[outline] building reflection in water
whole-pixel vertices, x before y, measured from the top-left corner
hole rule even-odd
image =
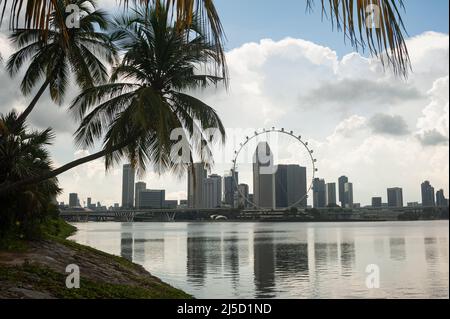
[[[254,255],[254,274],[255,294],[255,298],[271,298],[275,297],[275,257],[273,237],[273,232],[264,232],[263,234],[259,234],[253,239],[254,245],[253,251]]]
[[[314,242],[314,249],[315,265],[316,269],[328,268],[329,265],[337,264],[338,258],[338,243],[326,243]]]
[[[425,256],[426,260],[428,264],[434,264],[437,259],[438,259],[439,255],[437,240],[436,238],[431,238],[427,237],[429,238],[424,238]]]
[[[123,232],[121,234],[121,238],[120,255],[124,258],[130,261],[133,261],[133,233]]]
[[[187,235],[187,259],[186,263],[187,273],[187,278],[188,282],[195,286],[202,286],[204,285],[207,268],[207,262],[206,250],[207,250],[205,238],[201,233],[195,235],[188,230]]]
[[[308,262],[308,243],[280,243],[275,245],[276,255],[276,260],[275,265],[277,274],[278,274],[282,277],[286,277],[290,278],[297,277],[307,277],[309,269]]]
[[[385,252],[385,239],[383,238],[374,238],[374,240],[373,245],[375,254],[377,258],[381,258],[384,256]]]
[[[146,240],[144,239],[139,236],[143,234],[137,234],[133,241],[133,261],[139,264],[144,264],[145,262],[145,250]]]
[[[390,253],[390,258],[393,260],[399,261],[404,260],[406,259],[406,255],[405,238],[391,238],[389,239]]]
[[[225,267],[226,274],[230,274],[233,288],[236,290],[239,286],[239,238],[234,234],[229,237],[224,239],[223,244],[223,248]]]
[[[341,262],[342,274],[344,276],[351,276],[353,268],[354,268],[355,260],[355,245],[354,241],[350,241],[348,242],[341,242],[340,245],[340,258]]]
[[[217,274],[221,272],[222,268],[222,259],[223,253],[222,246],[222,242],[220,237],[203,237],[202,239],[204,242],[204,248],[206,257],[207,265],[207,273]]]

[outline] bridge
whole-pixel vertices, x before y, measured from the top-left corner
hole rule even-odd
[[[218,216],[223,215],[228,216],[233,213],[233,217],[242,220],[282,220],[288,218],[310,218],[314,216],[313,210],[300,208],[297,212],[291,213],[285,209],[273,210],[269,209],[263,210],[238,210],[230,208],[200,209],[189,208],[157,209],[121,209],[105,211],[94,211],[87,209],[78,208],[63,210],[60,212],[60,216],[64,219],[71,222],[103,221],[109,221],[130,222],[155,219],[156,216],[159,220],[173,222],[177,216],[184,215],[189,215],[190,218],[194,213],[198,217],[209,218],[214,215]],[[438,209],[435,207],[412,207],[390,208],[384,207],[380,208],[362,207],[363,208],[346,209],[324,208],[314,209],[319,215],[320,219],[341,221],[362,220],[397,220],[399,215],[403,213],[420,213],[427,209]]]
[[[59,216],[67,221],[76,222],[84,222],[92,220],[95,221],[110,221],[133,222],[137,218],[152,218],[156,216],[166,221],[174,221],[177,215],[194,214],[201,214],[199,213],[214,215],[212,214],[220,215],[224,213],[228,213],[233,210],[229,208],[201,209],[186,208],[180,209],[181,208],[173,209],[122,209],[103,211],[94,211],[86,209],[76,209],[72,209],[62,210]]]

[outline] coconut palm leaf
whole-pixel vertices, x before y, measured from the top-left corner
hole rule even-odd
[[[77,84],[84,89],[90,87],[107,80],[109,74],[103,62],[114,63],[117,59],[117,50],[105,32],[108,25],[108,20],[105,12],[92,8],[92,1],[78,0],[63,1],[58,0],[54,3],[60,11],[68,4],[77,4],[83,14],[79,21],[80,27],[71,29],[66,35],[65,31],[65,20],[67,13],[63,11],[63,16],[59,18],[58,9],[51,12],[45,41],[42,36],[42,28],[15,29],[10,37],[13,43],[18,47],[18,51],[9,58],[7,68],[11,76],[15,75],[25,66],[28,61],[30,62],[21,83],[21,89],[24,94],[29,94],[42,81],[40,89],[26,109],[18,119],[23,122],[34,107],[42,94],[48,86],[52,100],[60,104],[64,98],[70,74],[74,75]],[[70,41],[66,42],[66,36]]]
[[[121,63],[113,68],[109,83],[86,89],[73,101],[71,108],[75,117],[82,122],[75,135],[76,143],[82,147],[92,147],[96,141],[103,139],[104,149],[112,149],[132,135],[133,139],[126,147],[106,155],[106,168],[110,167],[125,157],[142,172],[150,165],[161,173],[168,170],[180,172],[183,165],[174,165],[171,156],[172,147],[178,142],[170,139],[172,131],[179,128],[183,129],[183,134],[189,141],[188,150],[201,155],[208,152],[215,141],[204,135],[206,129],[217,128],[223,143],[225,138],[225,130],[216,111],[203,102],[187,93],[189,89],[203,88],[212,84],[217,84],[225,79],[213,74],[203,73],[203,65],[216,62],[220,58],[215,52],[212,44],[198,29],[180,32],[171,20],[167,7],[161,6],[156,9],[143,7],[135,11],[130,15],[117,18],[112,36],[119,44],[124,53]],[[200,143],[198,139],[193,139],[198,131],[204,143]],[[185,32],[196,33],[191,37],[186,37]],[[211,156],[205,159],[212,161]]]
[[[345,33],[345,38],[348,38],[355,49],[361,48],[366,49],[372,54],[381,58],[383,63],[391,66],[396,73],[406,75],[410,67],[409,55],[404,39],[405,30],[401,11],[404,7],[404,0],[320,0],[321,7],[324,16],[328,16],[333,26]],[[172,8],[179,29],[184,29],[195,21],[194,16],[200,17],[199,21],[203,27],[207,31],[206,36],[214,40],[216,50],[221,56],[219,67],[226,71],[223,45],[225,38],[223,27],[213,0],[163,0],[164,6]],[[43,28],[49,25],[49,14],[56,6],[57,0],[36,0],[32,1],[18,0],[0,0],[0,5],[3,1],[3,17],[7,4],[11,5],[10,22],[11,27],[18,27],[19,15],[23,14],[25,18],[25,25]],[[160,4],[159,0],[117,0],[118,3],[123,4],[125,8],[130,4],[138,4],[147,6]],[[315,3],[319,0],[306,0],[307,8],[313,8]],[[377,26],[369,26],[371,22],[375,22]],[[261,2],[262,7],[265,2]]]

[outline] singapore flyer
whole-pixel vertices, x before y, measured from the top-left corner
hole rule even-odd
[[[239,145],[234,154],[232,171],[240,174],[240,181],[248,184],[239,184],[238,179],[234,179],[239,208],[258,210],[280,210],[296,208],[306,208],[308,199],[317,170],[317,161],[309,144],[302,136],[296,134],[292,131],[287,131],[283,128],[279,129],[274,128],[256,130],[252,136],[248,136]],[[252,184],[253,192],[251,195],[249,188],[242,185]]]

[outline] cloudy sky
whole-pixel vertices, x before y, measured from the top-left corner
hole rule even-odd
[[[196,94],[217,110],[228,130],[228,144],[215,152],[216,164],[212,172],[222,175],[229,168],[234,149],[248,132],[265,127],[283,127],[300,135],[309,142],[318,161],[318,176],[329,182],[336,182],[339,176],[345,174],[354,184],[354,201],[368,204],[372,196],[382,196],[386,202],[386,187],[404,187],[404,201],[420,201],[420,183],[428,178],[436,189],[443,188],[448,197],[449,185],[449,71],[448,0],[428,2],[416,0],[407,1],[406,24],[409,34],[408,43],[413,69],[407,80],[397,78],[381,67],[378,61],[345,46],[342,34],[333,32],[329,23],[321,20],[320,12],[306,14],[304,5],[294,0],[285,1],[283,7],[275,6],[273,1],[247,0],[245,4],[235,1],[216,1],[228,36],[227,55],[231,83],[229,89],[213,88]],[[78,192],[82,201],[89,196],[94,200],[110,205],[121,200],[121,167],[105,173],[103,163],[99,160],[65,173],[59,178],[64,191],[59,200],[67,202],[69,192]],[[54,105],[47,96],[42,98],[31,118],[31,126],[38,128],[52,127],[58,134],[51,151],[58,166],[95,150],[81,150],[75,148],[72,135],[77,125],[67,112],[66,106],[77,93],[75,85],[61,107]],[[22,110],[32,97],[22,97],[18,87],[19,79],[11,79],[1,66],[0,72],[0,113],[13,109]],[[140,179],[147,182],[149,188],[165,188],[167,197],[173,199],[186,199],[186,179],[169,176],[158,176],[150,171]],[[8,30],[0,32],[0,51],[5,61],[15,49],[8,41]],[[241,181],[251,184],[251,174],[242,166]],[[102,1],[111,11],[115,1]]]

